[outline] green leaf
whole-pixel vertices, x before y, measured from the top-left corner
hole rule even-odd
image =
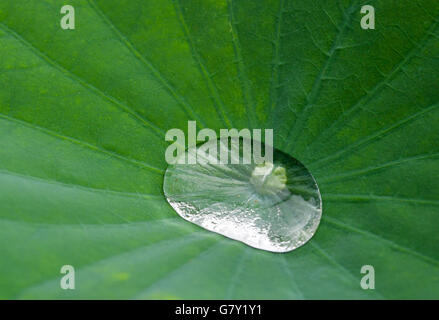
[[[439,22],[439,2],[435,0],[402,1],[232,0],[89,0],[70,0],[76,11],[76,30],[62,30],[59,0],[1,0],[0,11],[0,298],[198,298],[282,299],[335,298],[370,299],[439,298]],[[276,148],[288,153],[306,165],[318,182],[323,198],[323,218],[315,236],[304,246],[285,255],[261,251],[202,229],[179,218],[165,200],[162,189],[166,144],[164,133],[171,128],[187,129],[187,120],[196,120],[199,128],[274,128]],[[76,268],[76,290],[60,290],[60,268],[68,263]],[[376,8],[376,30],[362,30],[360,7],[368,3]],[[362,265],[375,267],[375,290],[363,290],[360,286]]]

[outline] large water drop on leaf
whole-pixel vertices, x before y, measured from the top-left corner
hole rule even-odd
[[[164,192],[170,204],[182,218],[209,230],[239,241],[256,248],[276,252],[287,252],[295,249],[306,243],[314,234],[319,224],[321,216],[321,198],[318,187],[312,175],[299,161],[278,150],[273,150],[273,162],[264,162],[260,164],[243,164],[242,147],[239,156],[240,164],[212,164],[220,158],[221,149],[236,161],[236,153],[231,152],[230,144],[219,139],[208,142],[201,146],[189,148],[176,163],[169,166],[165,174],[164,185]],[[206,150],[214,144],[218,147],[217,157],[201,156],[200,149]],[[198,160],[196,164],[187,164],[191,157],[193,161],[198,153]]]

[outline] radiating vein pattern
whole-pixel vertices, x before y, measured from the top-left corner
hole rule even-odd
[[[75,30],[63,30],[60,25],[62,3],[57,0],[1,0],[0,5],[0,244],[0,298],[51,298],[230,299],[406,298],[439,299],[439,232],[439,130],[439,2],[435,0],[368,1],[375,9],[375,30],[363,30],[360,26],[362,1],[351,0],[202,0],[70,0],[76,14]],[[163,196],[163,180],[167,165],[164,155],[166,149],[165,132],[175,127],[187,133],[187,120],[196,120],[199,129],[246,128],[274,128],[274,147],[303,163],[318,183],[323,202],[322,221],[310,242],[291,252],[282,254],[263,252],[215,234],[180,219]],[[197,201],[211,189],[210,199],[226,194],[238,199],[244,185],[209,174],[192,171],[187,180],[186,196]],[[77,268],[78,290],[59,290],[59,268],[68,263]],[[362,290],[359,283],[361,266],[374,265],[377,276],[376,290]],[[238,171],[229,179],[240,182],[246,173]],[[296,185],[295,193],[305,191]]]

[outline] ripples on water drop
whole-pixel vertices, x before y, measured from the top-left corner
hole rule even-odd
[[[229,164],[174,164],[167,168],[164,180],[164,192],[168,202],[182,218],[209,230],[259,249],[276,252],[287,252],[295,249],[306,243],[314,234],[319,224],[321,216],[321,198],[318,187],[313,177],[301,163],[287,154],[275,149],[273,155],[273,163],[267,162],[260,164]],[[230,156],[230,147],[219,140],[214,140],[202,145],[217,144],[218,148],[227,148]],[[188,149],[185,154],[186,159],[196,154],[196,147]]]

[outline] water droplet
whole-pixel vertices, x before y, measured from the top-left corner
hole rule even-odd
[[[213,164],[214,161],[200,161],[196,164],[173,164],[167,168],[164,180],[164,193],[169,203],[182,218],[209,230],[239,241],[256,248],[274,252],[287,252],[295,249],[306,243],[315,233],[321,219],[321,198],[318,187],[312,175],[299,161],[278,150],[273,150],[273,162],[265,162],[261,164],[243,164],[241,148],[240,164]],[[232,156],[230,145],[219,139],[202,144],[204,151],[214,144],[220,149],[226,149],[231,158]],[[200,146],[189,148],[184,155],[185,159],[196,156],[200,157]],[[217,156],[212,158],[219,160],[219,151]]]

